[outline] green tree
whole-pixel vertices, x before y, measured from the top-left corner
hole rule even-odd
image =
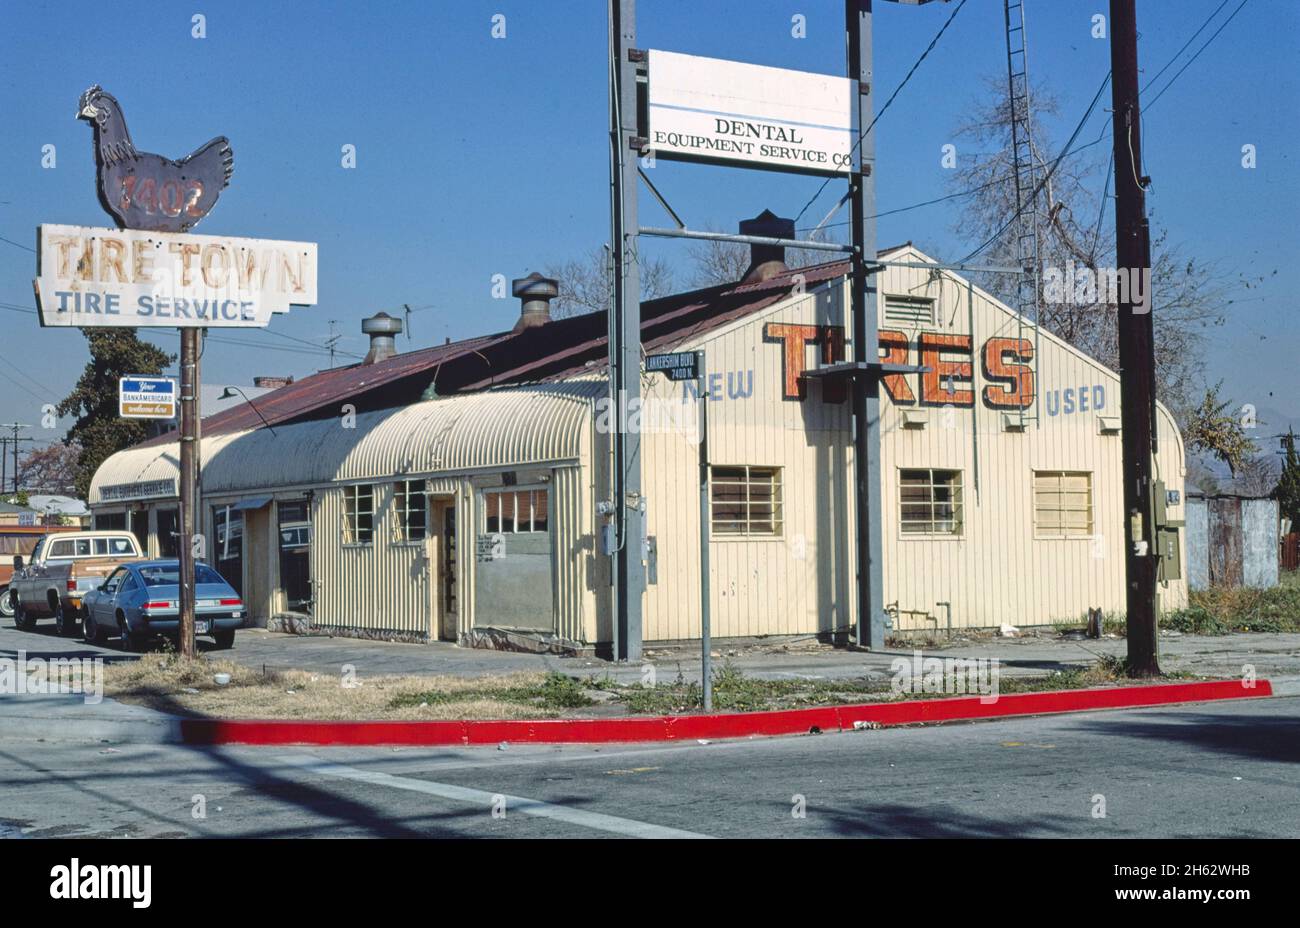
[[[76,494],[83,499],[87,498],[92,477],[102,462],[114,453],[144,440],[148,436],[144,420],[122,419],[118,414],[119,378],[131,374],[158,375],[176,358],[138,338],[134,330],[122,328],[82,330],[89,343],[91,359],[70,395],[57,404],[59,416],[76,415],[77,419],[65,438],[65,443],[80,445],[75,471]]]
[[[1297,452],[1295,435],[1291,430],[1283,440],[1285,451],[1285,461],[1279,481],[1273,495],[1279,502],[1280,513],[1282,517],[1291,519],[1293,530],[1300,529],[1300,456]]]
[[[1244,427],[1238,418],[1227,411],[1233,405],[1231,400],[1219,401],[1220,383],[1207,390],[1202,401],[1185,415],[1182,429],[1184,441],[1187,447],[1205,452],[1227,464],[1234,476],[1259,452],[1258,446],[1245,433]]]

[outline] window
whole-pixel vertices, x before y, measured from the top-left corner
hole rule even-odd
[[[722,536],[776,536],[781,534],[783,521],[780,468],[748,466],[714,466],[710,469],[712,533]]]
[[[27,557],[33,554],[39,542],[39,536],[33,535],[5,535],[0,537],[0,557],[9,556],[17,554]]]
[[[213,508],[213,524],[215,528],[215,556],[218,561],[233,561],[242,558],[243,511],[230,508],[228,505]]]
[[[111,595],[116,593],[118,588],[127,577],[129,573],[125,567],[116,569],[103,584],[105,592]]]
[[[280,547],[285,550],[305,550],[310,544],[311,531],[309,505],[306,501],[280,502],[278,508]]]
[[[885,295],[885,322],[900,324],[911,327],[935,325],[935,303],[933,299],[904,296]]]
[[[91,556],[91,539],[84,538],[80,539],[61,539],[52,543],[48,559],[70,559]]]
[[[1036,534],[1040,537],[1090,537],[1093,533],[1093,518],[1091,492],[1091,474],[1087,472],[1053,471],[1034,471],[1034,509]]]
[[[160,565],[140,568],[139,573],[146,587],[167,586],[175,586],[179,584],[179,566]],[[217,584],[228,585],[223,577],[216,571],[208,565],[195,562],[195,584]]]
[[[167,558],[179,557],[179,512],[175,509],[159,509],[157,513],[157,533],[160,557]]]
[[[99,513],[94,515],[94,528],[97,530],[124,530],[127,528],[126,519],[126,514],[123,512],[115,513]]]
[[[484,492],[485,529],[486,533],[539,533],[549,531],[548,490],[534,489]]]
[[[345,544],[369,544],[373,537],[374,513],[374,485],[354,485],[344,487],[344,513],[343,540]]]
[[[398,518],[399,540],[403,542],[415,542],[424,540],[427,534],[426,519],[427,498],[425,481],[420,480],[402,481],[395,484],[395,506]]]
[[[905,469],[900,471],[901,532],[910,535],[943,535],[958,536],[962,534],[963,514],[961,472],[953,470]]]

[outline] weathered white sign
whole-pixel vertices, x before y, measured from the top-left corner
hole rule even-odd
[[[794,172],[838,175],[852,169],[854,137],[853,124],[855,82],[845,78],[653,50],[648,51],[648,145],[657,158],[739,164]]]
[[[47,224],[39,226],[37,294],[42,326],[114,327],[265,327],[274,314],[287,312],[291,305],[311,305],[317,301],[317,244],[311,243]]]

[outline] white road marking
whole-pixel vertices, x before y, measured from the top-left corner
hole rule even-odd
[[[557,805],[538,800],[372,771],[363,770],[302,755],[283,755],[277,761],[321,774],[430,795],[489,808],[499,795],[504,797],[507,810],[634,838],[706,838],[706,835],[594,812]]]

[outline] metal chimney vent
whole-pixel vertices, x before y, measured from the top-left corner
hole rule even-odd
[[[363,320],[361,330],[371,338],[370,349],[361,364],[370,365],[394,356],[398,353],[395,346],[395,336],[401,333],[403,325],[402,321],[381,311],[374,316]]]

